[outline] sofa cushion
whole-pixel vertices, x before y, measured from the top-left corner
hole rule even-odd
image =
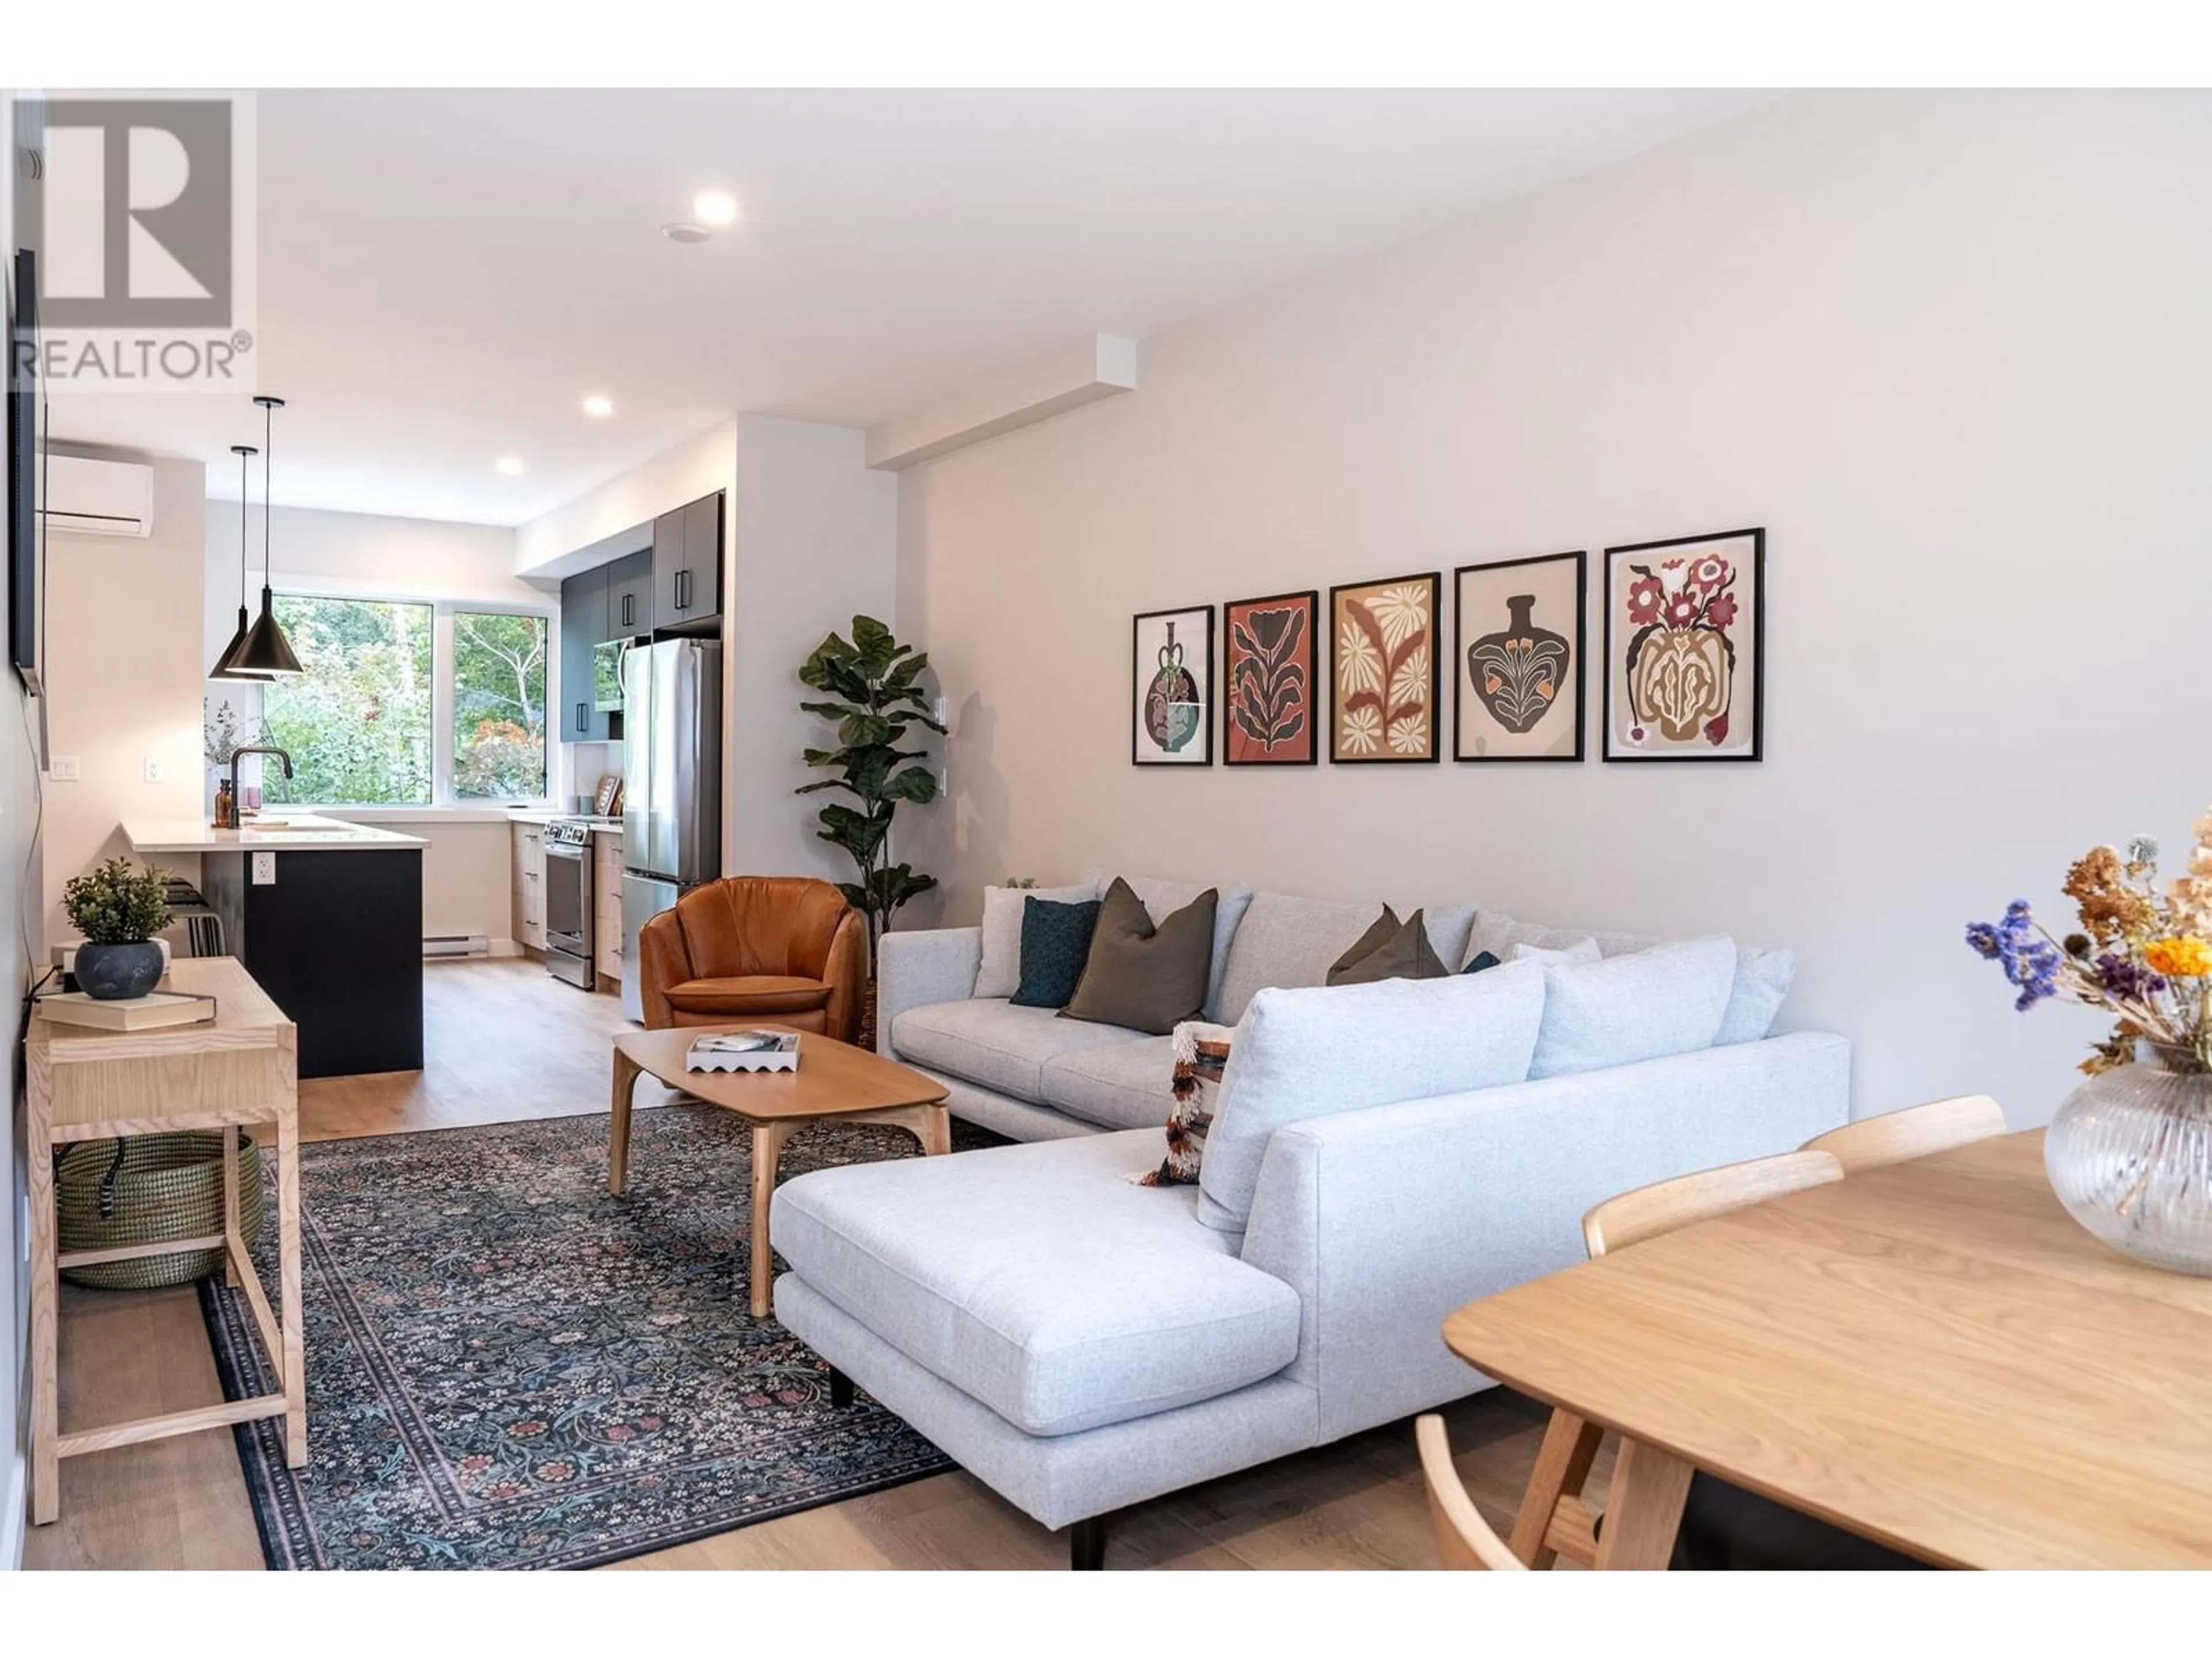
[[[896,1017],[891,1026],[892,1046],[898,1058],[1035,1103],[1042,1103],[1042,1069],[1048,1060],[1081,1048],[1127,1042],[1141,1035],[1110,1026],[1061,1020],[1052,1010],[1016,1008],[1002,999],[976,999],[905,1010]]]
[[[1203,1164],[1199,1216],[1209,1226],[1239,1233],[1246,1224],[1267,1142],[1285,1125],[1384,1104],[1519,1082],[1527,1078],[1544,1006],[1546,969],[1530,962],[1504,964],[1484,972],[1425,981],[1394,980],[1363,986],[1266,990],[1257,994],[1239,1027]]]
[[[1729,1000],[1713,1043],[1717,1046],[1757,1041],[1768,1036],[1787,995],[1794,974],[1794,954],[1788,950],[1738,948],[1736,972]]]
[[[1222,1023],[1234,1024],[1243,1018],[1254,995],[1262,988],[1311,987],[1323,984],[1328,968],[1377,917],[1375,900],[1324,900],[1263,891],[1253,895],[1229,950],[1216,1012]]]
[[[1009,1000],[1017,1006],[1058,1009],[1066,1006],[1080,982],[1101,906],[1097,899],[1068,902],[1039,899],[1032,894],[1024,901],[1018,986]]]
[[[1207,1018],[1218,1018],[1223,976],[1226,961],[1252,894],[1250,888],[1238,886],[1170,881],[1137,875],[1125,879],[1144,904],[1156,926],[1164,925],[1169,916],[1195,901],[1211,885],[1217,893],[1205,1012]],[[1098,884],[1102,896],[1109,883],[1103,878]]]
[[[1180,1022],[1198,1017],[1206,1001],[1209,954],[1213,943],[1218,895],[1210,888],[1156,924],[1141,900],[1126,881],[1116,878],[1103,899],[1081,981],[1060,1015],[1068,1019],[1108,1023],[1165,1036]]]
[[[979,998],[1011,998],[1018,986],[1022,926],[1029,897],[1069,903],[1097,897],[1097,884],[1086,883],[1072,886],[1024,889],[988,887],[984,890],[981,938],[981,951],[973,995]]]
[[[1328,970],[1324,983],[1334,986],[1373,983],[1389,979],[1428,979],[1443,977],[1450,971],[1440,960],[1427,932],[1425,913],[1419,910],[1401,924],[1392,908],[1385,906],[1377,920]]]
[[[1172,1109],[1173,1036],[1166,1036],[1112,1042],[1061,1054],[1044,1065],[1042,1085],[1043,1102],[1083,1121],[1116,1130],[1164,1125]]]
[[[757,975],[690,979],[666,987],[664,994],[673,1008],[686,1012],[728,1015],[735,1018],[770,1016],[775,1013],[808,1012],[825,1006],[832,988],[821,980],[794,976]]]
[[[1297,1355],[1301,1303],[1288,1284],[1236,1258],[1226,1238],[1194,1219],[1194,1190],[1133,1185],[1127,1175],[1158,1158],[1160,1132],[1156,1129],[849,1166],[800,1175],[780,1188],[770,1220],[774,1245],[808,1286],[922,1366],[1030,1435],[1058,1436],[1163,1412],[1231,1392],[1283,1370]]]
[[[1231,944],[1215,1006],[1215,1018],[1231,1025],[1241,1019],[1255,994],[1262,988],[1322,986],[1330,966],[1376,919],[1377,905],[1373,900],[1327,900],[1270,892],[1254,893]],[[1468,934],[1478,911],[1472,904],[1427,908],[1425,916],[1430,941],[1442,963],[1453,967],[1466,960]]]
[[[1569,945],[1559,947],[1548,947],[1525,941],[1517,942],[1511,947],[1510,960],[1533,960],[1556,963],[1596,963],[1603,958],[1603,953],[1595,937],[1585,937]]]
[[[1569,1075],[1698,1050],[1711,1046],[1730,999],[1736,966],[1736,947],[1726,935],[1657,945],[1644,951],[1589,963],[1546,963],[1543,1018],[1529,1075],[1537,1078]]]

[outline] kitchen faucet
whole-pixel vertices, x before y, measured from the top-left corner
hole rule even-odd
[[[275,757],[282,763],[283,778],[289,780],[294,776],[294,769],[289,752],[278,746],[257,744],[240,747],[234,751],[229,764],[229,781],[234,823],[242,823],[243,815],[239,781],[239,763],[246,755],[262,754]]]

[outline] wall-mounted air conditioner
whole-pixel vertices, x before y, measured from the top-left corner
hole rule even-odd
[[[46,471],[44,514],[50,530],[68,533],[143,537],[150,535],[154,468],[143,464],[48,455],[42,460]]]

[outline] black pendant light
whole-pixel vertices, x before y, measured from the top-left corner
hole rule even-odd
[[[240,600],[236,630],[210,672],[210,679],[268,683],[272,676],[241,670],[235,665],[246,646],[252,629],[246,604],[246,573],[249,509],[247,490],[248,459],[260,452],[252,446],[234,445],[231,451],[240,457],[241,472]]]
[[[264,410],[264,443],[263,449],[264,476],[264,572],[261,610],[232,666],[255,677],[290,677],[304,672],[273,614],[273,595],[270,581],[271,553],[270,532],[273,465],[273,410],[283,406],[283,399],[259,395],[253,401]]]

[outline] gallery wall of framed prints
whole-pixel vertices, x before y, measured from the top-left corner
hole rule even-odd
[[[1764,750],[1765,530],[1756,528],[1607,546],[1598,562],[1595,596],[1587,550],[1476,562],[1451,571],[1451,644],[1446,648],[1444,575],[1436,571],[1334,586],[1221,602],[1218,649],[1214,604],[1134,616],[1130,694],[1133,763],[1142,766],[1212,766],[1218,703],[1222,763],[1246,767],[1437,763],[1443,755],[1443,664],[1450,663],[1449,754],[1456,763],[1583,763],[1593,672],[1600,683],[1600,755],[1605,762],[1760,761]]]

